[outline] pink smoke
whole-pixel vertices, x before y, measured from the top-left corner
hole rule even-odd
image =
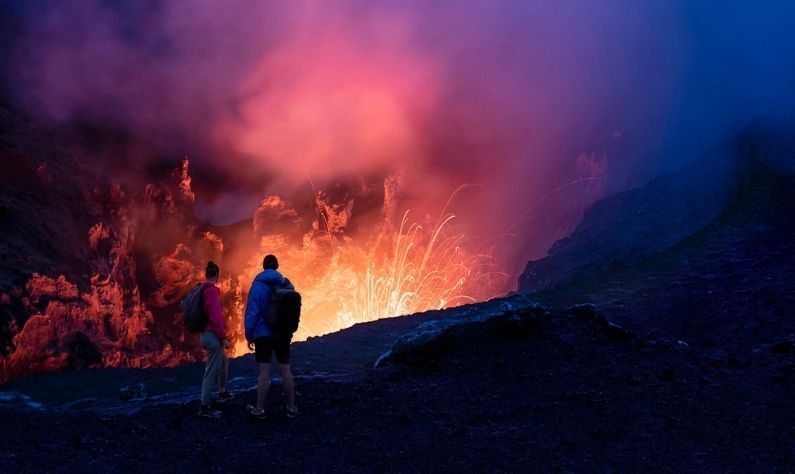
[[[28,15],[13,60],[21,100],[40,113],[63,122],[78,117],[118,126],[155,145],[166,157],[188,152],[201,172],[194,180],[199,197],[216,199],[199,207],[215,222],[252,215],[250,207],[264,195],[291,193],[311,179],[321,185],[340,177],[400,174],[408,185],[405,200],[422,214],[438,212],[452,191],[462,183],[479,184],[457,200],[461,222],[484,238],[510,228],[511,256],[536,256],[565,230],[540,221],[575,210],[563,228],[575,224],[578,211],[609,188],[622,187],[641,165],[639,157],[655,149],[662,133],[668,100],[677,90],[681,58],[676,53],[682,35],[674,23],[679,8],[667,3],[642,7],[625,0],[601,2],[440,2],[208,1],[115,4],[97,1],[56,2]],[[543,212],[524,213],[530,206],[564,183],[583,177],[583,171],[605,179],[601,186],[574,187],[546,202]],[[655,24],[668,28],[661,36]]]

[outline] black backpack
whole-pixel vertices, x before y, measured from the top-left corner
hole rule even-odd
[[[205,284],[199,284],[189,291],[180,304],[181,313],[185,327],[189,332],[196,333],[205,331],[209,322],[208,316],[204,310],[203,299],[203,292],[207,285]]]
[[[297,330],[300,321],[301,299],[300,293],[296,292],[289,280],[285,280],[285,284],[275,285],[268,285],[271,291],[270,297],[265,316],[265,323],[272,331],[279,335],[286,336],[291,335]]]

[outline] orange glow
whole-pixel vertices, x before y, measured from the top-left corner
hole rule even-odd
[[[442,213],[437,221],[426,227],[410,220],[411,213],[406,210],[396,230],[386,223],[373,239],[363,242],[336,236],[326,229],[326,234],[314,238],[305,237],[300,249],[281,236],[266,236],[261,239],[259,251],[249,262],[243,280],[246,286],[261,269],[261,255],[272,252],[279,257],[281,269],[303,295],[302,321],[294,340],[300,340],[340,330],[358,323],[480,301],[503,294],[509,288],[510,276],[501,270],[488,251],[470,250],[466,236],[455,228],[455,215]],[[236,355],[248,353],[245,340],[236,341]]]

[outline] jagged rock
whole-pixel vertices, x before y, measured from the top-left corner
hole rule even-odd
[[[2,162],[3,192],[0,198],[0,219],[3,226],[0,301],[0,384],[23,375],[96,365],[129,367],[166,366],[196,359],[198,341],[184,338],[181,329],[174,324],[173,303],[181,278],[170,278],[163,289],[154,275],[155,255],[170,256],[179,243],[192,250],[191,278],[199,278],[198,261],[207,256],[214,258],[223,253],[223,242],[213,226],[200,224],[194,212],[188,159],[182,159],[172,172],[147,183],[139,180],[144,176],[126,168],[121,157],[110,167],[98,167],[91,161],[98,158],[73,147],[74,141],[46,140],[47,148],[21,147],[16,155],[4,155]],[[4,124],[29,129],[15,117],[7,117],[2,109]],[[149,306],[149,299],[157,290],[164,307]],[[36,136],[39,131],[13,132],[15,142],[28,132]]]
[[[163,224],[174,225],[191,221],[195,221],[194,210],[194,203],[195,197],[191,189],[191,179],[188,173],[189,167],[189,162],[187,158],[183,157],[176,169],[171,174],[171,182],[148,183],[145,187],[142,196],[138,199],[139,205],[138,217],[144,226],[162,226]]]
[[[375,363],[376,367],[383,362],[396,362],[415,367],[427,364],[450,350],[453,346],[460,345],[456,340],[458,334],[467,339],[474,331],[481,337],[491,337],[495,335],[512,337],[524,335],[534,327],[539,317],[546,313],[544,308],[526,300],[510,303],[502,302],[499,310],[478,310],[464,311],[456,316],[425,322],[396,341],[389,352],[381,356]],[[507,311],[501,309],[507,304],[511,309]]]
[[[47,303],[50,299],[67,300],[73,300],[78,298],[78,289],[76,285],[68,281],[63,274],[54,279],[47,276],[34,273],[26,285],[26,289],[29,296],[30,305],[36,306]]]
[[[158,222],[173,215],[177,214],[179,207],[175,204],[173,195],[165,186],[151,183],[146,185],[143,195],[141,199],[142,207],[141,205],[142,212],[139,213],[139,217],[145,225],[153,226],[158,224]]]
[[[128,196],[124,186],[118,183],[112,183],[109,187],[97,186],[92,189],[87,195],[87,205],[89,206],[90,214],[96,217],[116,218],[123,217],[129,204]]]
[[[280,196],[266,196],[261,202],[254,214],[252,225],[255,234],[260,235],[271,234],[294,228],[300,224],[301,220],[296,210]]]
[[[6,357],[0,359],[0,381],[5,381],[23,374],[43,373],[70,368],[80,368],[94,365],[140,367],[155,365],[165,366],[189,359],[160,344],[147,346],[147,336],[154,317],[143,303],[137,288],[125,289],[116,277],[108,277],[102,284],[93,276],[89,293],[80,292],[74,284],[61,275],[56,279],[37,275],[29,283],[29,304],[35,302],[37,306],[28,306],[34,313],[13,338],[14,350]]]
[[[182,205],[192,208],[195,202],[195,196],[191,188],[191,178],[189,174],[189,161],[187,156],[183,156],[177,168],[173,171],[171,175],[175,185],[176,193],[175,193]]]
[[[156,256],[153,266],[153,271],[158,289],[152,293],[149,302],[153,307],[161,308],[174,304],[180,300],[196,280],[201,270],[194,262],[192,253],[188,247],[180,243],[171,255],[161,256]]]
[[[194,359],[195,341],[180,340],[181,328],[175,326],[171,308],[178,299],[182,288],[191,285],[200,273],[195,252],[215,257],[222,252],[223,241],[210,230],[195,231],[198,227],[193,211],[187,160],[183,159],[169,181],[147,185],[135,199],[128,199],[125,189],[117,184],[95,187],[84,197],[93,222],[88,222],[83,237],[87,251],[86,272],[79,279],[65,275],[51,277],[34,273],[26,284],[22,303],[26,314],[18,331],[14,330],[8,355],[0,360],[0,382],[22,375],[95,365],[135,367],[168,366]],[[166,255],[152,260],[153,254]]]
[[[205,231],[201,233],[202,240],[207,246],[209,248],[210,252],[216,260],[220,259],[223,254],[224,248],[224,243],[222,238],[216,234],[209,231]]]
[[[102,222],[98,222],[89,229],[88,235],[89,245],[93,250],[102,255],[107,255],[109,252],[109,247],[112,246],[112,241],[114,234],[111,226]]]

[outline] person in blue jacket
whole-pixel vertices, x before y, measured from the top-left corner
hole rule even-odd
[[[263,271],[256,276],[249,291],[244,320],[245,337],[249,345],[249,349],[253,348],[258,366],[258,378],[256,406],[249,405],[245,408],[251,416],[261,419],[266,418],[265,403],[269,388],[269,379],[272,357],[274,353],[276,358],[281,376],[287,403],[286,413],[291,419],[297,415],[298,411],[295,405],[294,384],[290,364],[290,346],[292,334],[286,335],[278,334],[266,325],[265,316],[271,295],[271,286],[285,284],[287,280],[278,271],[279,264],[276,256],[268,254],[263,261]]]

